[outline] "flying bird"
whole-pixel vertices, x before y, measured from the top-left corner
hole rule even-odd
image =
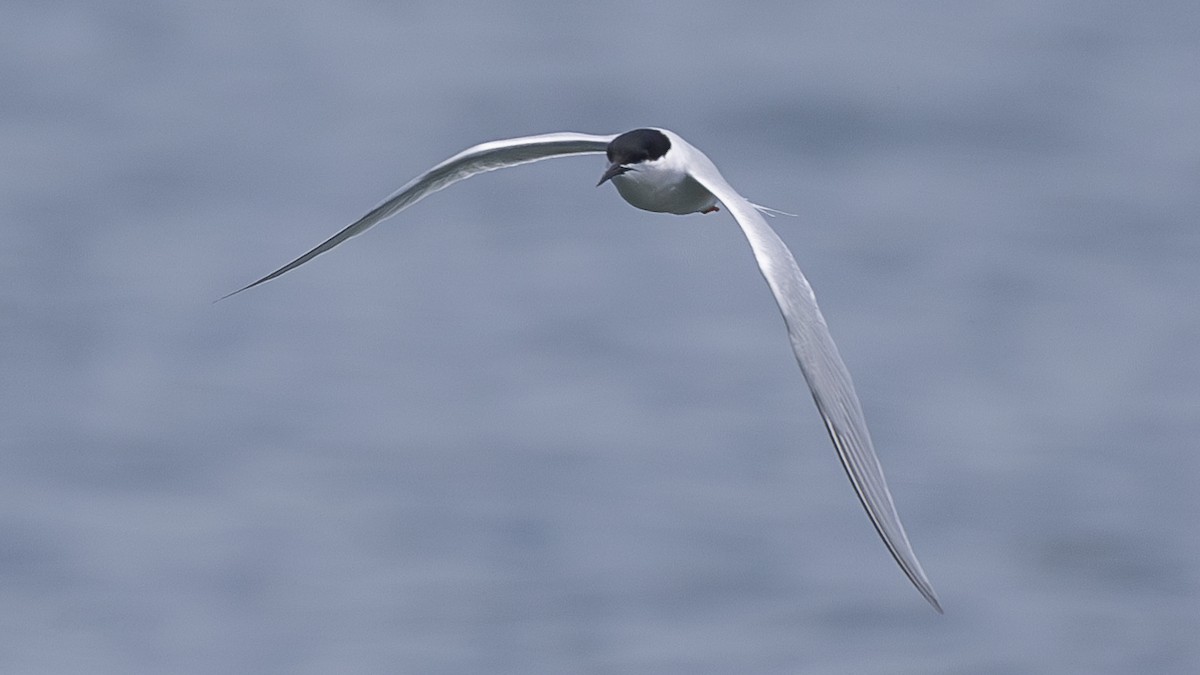
[[[936,611],[943,612],[938,599],[915,554],[899,518],[872,443],[858,397],[809,284],[786,246],[761,215],[775,212],[750,202],[731,187],[708,157],[674,132],[658,128],[641,128],[617,135],[597,135],[563,132],[494,141],[476,145],[444,161],[404,185],[368,213],[296,260],[228,295],[224,299],[275,278],[307,262],[435,192],[477,174],[562,156],[605,153],[608,165],[597,185],[611,182],[622,198],[635,207],[652,212],[676,214],[712,213],[724,205],[741,228],[783,316],[795,356],[830,437],[848,477],[877,532],[904,573]]]

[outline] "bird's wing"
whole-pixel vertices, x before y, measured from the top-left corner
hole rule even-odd
[[[561,132],[487,142],[474,146],[442,162],[406,184],[365,215],[307,253],[268,275],[221,298],[224,299],[275,278],[305,263],[429,195],[454,183],[481,173],[556,157],[579,154],[603,153],[614,135],[602,136],[570,132]]]
[[[792,254],[755,207],[732,188],[709,159],[697,149],[691,148],[693,154],[690,175],[713,194],[732,214],[744,232],[762,273],[781,310],[795,354],[822,418],[848,476],[875,527],[893,556],[909,579],[938,612],[942,612],[937,596],[921,567],[902,526],[869,435],[864,416],[850,377],[825,323],[810,285],[798,267]]]

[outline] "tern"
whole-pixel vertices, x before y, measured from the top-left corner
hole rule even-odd
[[[914,552],[900,520],[871,440],[859,400],[810,286],[788,248],[762,217],[775,211],[750,202],[730,186],[707,155],[670,130],[658,128],[641,128],[611,136],[561,132],[487,142],[464,150],[408,182],[364,216],[292,262],[221,299],[272,280],[326,252],[433,193],[477,174],[557,157],[605,153],[609,164],[596,187],[610,181],[623,199],[633,206],[647,211],[680,215],[715,212],[723,204],[740,226],[782,314],[797,361],[842,464],[875,529],[906,576],[937,612],[942,613],[940,602]]]

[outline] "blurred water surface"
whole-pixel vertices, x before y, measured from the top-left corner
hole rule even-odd
[[[1200,668],[1197,479],[1200,214],[1200,17],[1192,3],[1018,2],[971,8],[932,3],[526,3],[517,9],[487,4],[319,2],[207,5],[117,0],[0,5],[0,670],[16,673],[363,672],[446,673],[1186,673]],[[287,277],[215,305],[211,301],[306,251],[428,166],[477,141],[556,130],[614,133],[645,124],[671,127],[705,150],[748,198],[801,216],[773,221],[811,279],[855,379],[901,514],[948,613],[937,617],[903,578],[862,514],[815,414],[770,296],[729,216],[671,217],[639,212],[596,183],[602,158],[570,158],[489,175],[458,185]]]

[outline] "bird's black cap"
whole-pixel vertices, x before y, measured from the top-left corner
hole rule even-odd
[[[630,170],[631,166],[646,161],[656,160],[664,156],[671,146],[669,138],[660,131],[652,129],[636,129],[617,136],[607,146],[606,155],[610,164],[597,186]]]
[[[671,146],[670,140],[661,131],[643,128],[630,131],[622,134],[613,139],[608,145],[606,151],[607,158],[610,163],[623,164],[635,164],[640,162],[659,159],[665,155]]]

